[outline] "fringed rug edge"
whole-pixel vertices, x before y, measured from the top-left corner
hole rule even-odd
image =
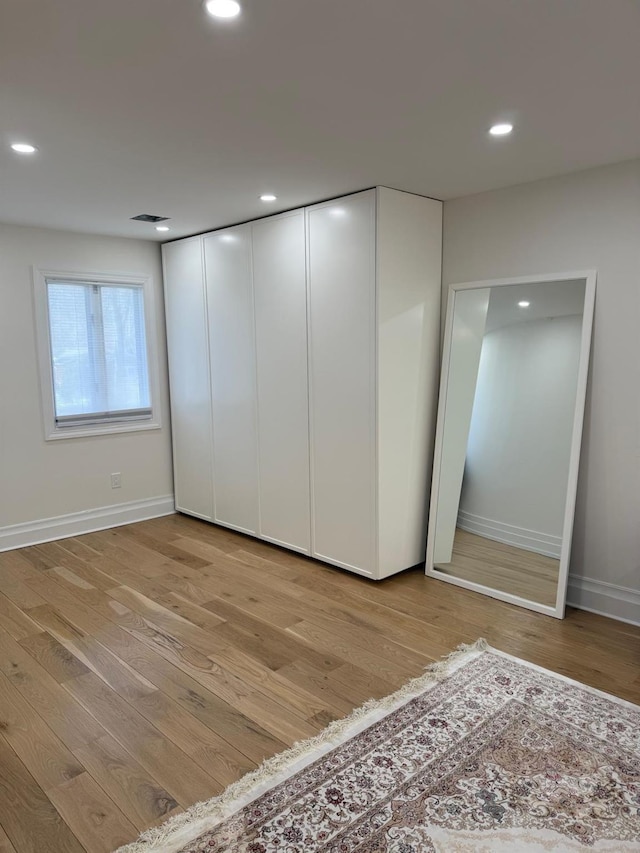
[[[489,650],[494,650],[481,638],[472,644],[463,644],[448,655],[428,666],[422,675],[410,681],[394,693],[381,699],[371,699],[344,718],[333,722],[317,735],[307,740],[296,743],[289,749],[265,760],[260,766],[229,786],[221,795],[194,805],[184,812],[169,819],[165,823],[144,832],[139,839],[118,849],[115,853],[178,853],[182,847],[204,834],[271,788],[285,780],[322,756],[447,677],[469,660]]]

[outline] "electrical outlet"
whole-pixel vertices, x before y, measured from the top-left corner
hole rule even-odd
[[[111,488],[114,489],[121,488],[121,472],[111,473]]]

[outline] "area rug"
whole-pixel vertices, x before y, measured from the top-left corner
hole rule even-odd
[[[120,853],[357,853],[547,853],[572,853],[583,850],[611,853],[640,852],[640,708],[493,649],[480,640],[473,647],[463,647],[388,699],[369,702],[347,719],[333,724],[321,735],[270,760],[211,801],[200,804],[143,835],[139,841],[120,849]]]

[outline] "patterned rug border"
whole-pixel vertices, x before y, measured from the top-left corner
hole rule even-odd
[[[296,743],[289,749],[264,761],[259,767],[228,787],[221,795],[194,805],[184,812],[143,833],[137,841],[121,847],[116,853],[178,853],[187,844],[209,831],[254,800],[377,722],[450,676],[463,665],[487,652],[510,660],[570,684],[577,685],[592,694],[634,709],[639,708],[635,704],[589,686],[563,675],[494,648],[481,638],[471,645],[462,645],[445,657],[429,666],[422,675],[410,681],[396,692],[379,700],[370,700],[343,719],[335,721],[313,738]]]
[[[494,655],[508,659],[543,674],[552,676],[556,679],[570,685],[577,685],[586,692],[592,695],[597,696],[620,705],[637,711],[640,707],[640,705],[629,701],[610,693],[598,689],[570,677],[497,649],[488,645],[483,639],[477,642],[485,643],[484,650],[489,652]]]

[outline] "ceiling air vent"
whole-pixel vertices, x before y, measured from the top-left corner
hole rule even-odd
[[[130,218],[133,220],[149,223],[156,223],[165,221],[169,219],[169,217],[153,215],[151,214],[141,214]]]

